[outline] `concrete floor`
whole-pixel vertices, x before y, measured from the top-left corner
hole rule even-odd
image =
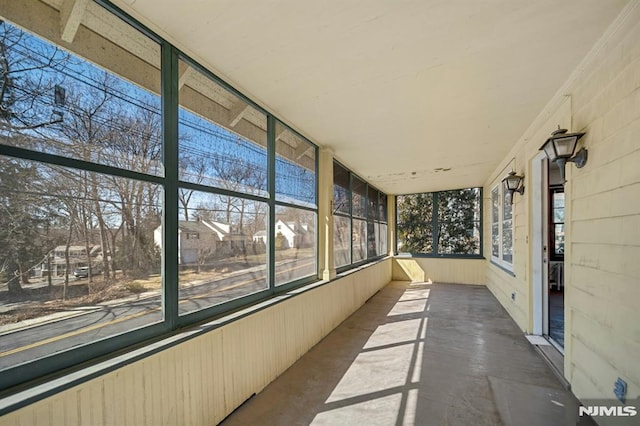
[[[269,386],[238,409],[223,422],[224,426],[247,425],[537,425],[593,424],[590,419],[577,419],[577,401],[562,386],[551,370],[489,291],[483,286],[394,282],[383,289]]]

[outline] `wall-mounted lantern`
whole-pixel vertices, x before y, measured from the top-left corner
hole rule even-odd
[[[511,204],[513,204],[514,193],[517,192],[521,195],[523,195],[525,190],[523,184],[524,180],[524,176],[517,175],[515,171],[511,171],[502,181],[503,184],[510,195]]]
[[[559,128],[548,138],[540,149],[545,152],[550,161],[555,162],[559,168],[562,181],[565,182],[565,166],[566,162],[573,162],[577,168],[581,168],[586,164],[588,151],[583,147],[574,155],[578,140],[586,133],[567,133],[567,130]]]

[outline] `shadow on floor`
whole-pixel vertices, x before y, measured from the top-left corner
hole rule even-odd
[[[484,286],[391,282],[270,385],[226,419],[223,425],[457,425],[538,425],[593,424],[586,419],[577,420],[577,401],[561,385],[552,372],[490,292]]]

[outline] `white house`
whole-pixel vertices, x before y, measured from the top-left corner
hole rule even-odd
[[[275,227],[276,231],[276,238],[278,234],[282,234],[286,240],[286,244],[281,248],[296,248],[296,237],[299,235],[296,231],[296,227],[294,222],[283,222],[282,220],[278,220]]]
[[[309,234],[309,226],[305,223],[299,223],[291,221],[286,222],[282,220],[277,220],[275,228],[276,238],[279,233],[285,238],[286,244],[283,248],[300,248],[307,245],[307,238],[304,237]],[[266,230],[261,230],[253,235],[253,241],[256,242],[262,241],[266,246],[268,237]]]

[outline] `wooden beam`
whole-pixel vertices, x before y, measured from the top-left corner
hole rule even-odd
[[[313,148],[312,146],[308,144],[303,142],[299,142],[299,144],[295,151],[294,156],[294,157],[296,161],[300,160],[307,152]]]
[[[192,66],[186,65],[184,69],[179,71],[179,75],[178,90],[181,90],[182,88],[191,77],[194,73],[195,71]]]
[[[276,141],[277,141],[281,140],[288,131],[288,129],[284,128],[276,135]],[[279,126],[276,126],[276,130],[277,128]]]
[[[242,118],[249,108],[249,105],[245,102],[239,99],[232,107],[229,111],[229,123],[230,127],[235,127]]]
[[[64,0],[60,10],[60,17],[61,39],[69,43],[72,43],[80,25],[89,0]]]

